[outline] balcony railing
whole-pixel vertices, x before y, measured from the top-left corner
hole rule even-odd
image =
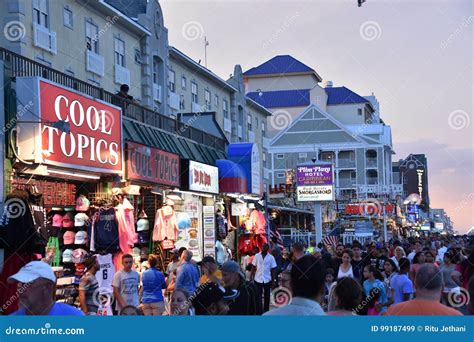
[[[357,186],[354,184],[356,183],[355,180],[347,179],[339,179],[339,186],[340,188],[347,187],[353,187]]]
[[[377,165],[377,158],[367,158],[366,161],[366,167],[376,167]]]
[[[338,167],[343,168],[355,168],[356,166],[355,160],[348,159],[344,158],[339,158],[338,163]]]
[[[378,178],[376,177],[367,177],[367,184],[370,185],[374,185],[378,184]]]
[[[0,60],[6,61],[7,74],[11,77],[41,77],[90,96],[122,107],[122,114],[127,117],[155,127],[172,134],[178,134],[182,136],[193,140],[198,143],[206,145],[218,149],[225,150],[226,145],[226,141],[209,134],[193,127],[186,126],[174,119],[135,103],[123,103],[123,99],[118,97],[112,93],[49,67],[8,50],[0,47]]]

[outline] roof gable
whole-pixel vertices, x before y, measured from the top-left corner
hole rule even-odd
[[[244,76],[278,74],[301,73],[315,73],[318,78],[321,78],[316,74],[315,70],[291,56],[289,55],[278,55],[256,67],[250,69],[243,73]]]
[[[343,86],[344,87],[328,87],[324,88],[328,96],[327,105],[349,104],[362,103],[370,103],[370,101],[347,88]]]

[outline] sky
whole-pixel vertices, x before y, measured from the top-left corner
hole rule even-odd
[[[345,86],[361,95],[375,94],[380,103],[382,119],[393,128],[394,162],[413,153],[425,153],[428,159],[429,188],[431,208],[444,208],[454,221],[456,231],[465,232],[474,226],[474,190],[473,39],[474,23],[473,2],[469,0],[368,0],[359,8],[356,0],[270,1],[189,1],[160,1],[164,14],[165,25],[169,31],[169,43],[196,60],[204,60],[204,36],[208,41],[208,68],[226,80],[232,72],[236,63],[245,71],[266,61],[276,55],[289,54],[314,69],[325,81],[332,80],[335,86]]]

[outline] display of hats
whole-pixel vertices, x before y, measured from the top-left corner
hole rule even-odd
[[[139,232],[138,233],[138,242],[139,244],[143,244],[148,243],[150,238],[150,234],[149,231],[141,231]]]
[[[149,229],[149,221],[146,219],[142,218],[137,221],[137,232],[144,231],[148,231]]]
[[[82,245],[87,243],[87,236],[88,236],[86,231],[80,231],[76,233],[75,237],[74,244],[78,245]]]
[[[77,198],[76,203],[76,211],[85,211],[89,210],[90,205],[90,201],[83,195],[81,195]]]
[[[63,216],[62,221],[62,227],[65,228],[70,228],[74,227],[74,217],[72,213],[67,213]]]
[[[88,253],[84,249],[80,248],[76,249],[72,252],[72,262],[77,263],[83,263]]]
[[[74,220],[74,226],[78,227],[82,227],[86,225],[87,225],[87,220],[88,222],[89,218],[86,214],[82,213],[79,213],[75,215]]]
[[[75,232],[71,231],[66,231],[63,236],[63,242],[65,245],[74,244],[75,236],[76,235]]]
[[[70,249],[65,249],[62,255],[62,259],[64,263],[68,263],[72,262],[72,257],[73,251]]]
[[[52,226],[55,227],[62,227],[63,217],[63,216],[59,214],[55,214],[53,217],[52,222]]]

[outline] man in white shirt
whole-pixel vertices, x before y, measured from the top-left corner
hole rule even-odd
[[[270,292],[272,287],[272,283],[276,285],[276,272],[277,266],[275,258],[270,254],[268,253],[269,245],[265,243],[262,247],[262,252],[255,255],[252,264],[253,265],[251,278],[254,282],[257,288],[258,292],[258,298],[261,299],[263,293],[264,299],[263,312],[267,312],[269,310],[270,300]]]
[[[326,268],[323,261],[317,259],[311,255],[305,255],[294,263],[294,266],[291,271],[291,286],[293,296],[290,303],[279,308],[270,311],[264,314],[268,316],[294,316],[317,315],[325,315],[320,303],[324,296],[325,286]]]
[[[412,263],[415,255],[417,254],[415,253],[421,252],[423,249],[423,245],[418,241],[417,241],[413,244],[412,245],[412,252],[408,254],[407,258],[411,261],[409,262]]]

